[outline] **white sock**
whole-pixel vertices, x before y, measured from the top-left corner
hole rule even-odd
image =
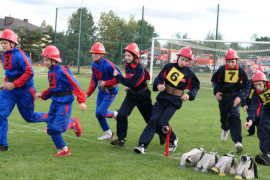
[[[110,129],[106,131],[106,133],[112,135],[112,133]]]
[[[114,111],[114,118],[116,118],[118,114],[118,112],[116,111]]]

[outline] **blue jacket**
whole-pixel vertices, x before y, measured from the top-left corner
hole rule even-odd
[[[50,98],[54,101],[55,101],[59,103],[68,103],[73,101],[74,100],[73,93],[76,97],[77,95],[77,100],[79,104],[83,103],[86,101],[84,92],[82,90],[77,80],[73,77],[72,73],[67,67],[63,67],[59,65],[59,63],[56,64],[56,65],[50,68],[48,73],[49,87],[47,90],[42,92],[42,99],[45,100]],[[62,94],[60,93],[70,92],[68,91],[72,92],[70,94],[63,96],[58,96],[55,94]]]
[[[5,81],[9,82],[13,82],[16,87],[19,88],[25,88],[33,86],[34,82],[33,83],[34,70],[33,70],[31,62],[27,54],[17,47],[14,48],[6,52],[2,52],[2,64],[5,71]]]
[[[104,57],[98,61],[94,61],[92,64],[92,75],[90,84],[88,88],[88,90],[85,94],[88,96],[92,96],[91,95],[95,90],[98,84],[98,81],[103,80],[101,81],[105,81],[105,85],[108,86],[113,86],[119,83],[117,82],[116,78],[113,76],[114,68],[115,70],[116,68],[120,75],[121,74],[120,70],[110,61],[104,58]],[[111,94],[115,94],[116,88],[113,88],[110,92]],[[99,88],[100,90],[100,87]]]

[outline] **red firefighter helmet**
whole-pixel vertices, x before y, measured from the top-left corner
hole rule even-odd
[[[260,70],[256,70],[253,76],[252,77],[252,82],[259,81],[268,81],[265,74],[261,71]]]
[[[7,40],[13,42],[17,45],[19,44],[17,40],[17,36],[16,35],[12,30],[8,29],[4,29],[4,31],[3,31],[1,36],[0,39],[1,40]]]
[[[95,42],[90,51],[89,50],[90,53],[101,54],[107,54],[107,53],[104,46],[99,42]]]
[[[140,59],[139,54],[140,56],[140,50],[137,45],[136,43],[133,43],[129,44],[125,49],[124,47],[124,51],[129,51],[134,54],[135,54],[136,58],[139,59]]]
[[[225,56],[225,60],[239,59],[239,58],[236,51],[231,48],[229,48],[226,53]]]
[[[259,66],[255,69],[255,71],[258,70],[264,73],[265,73],[265,71],[263,67]]]
[[[189,46],[185,46],[187,47],[182,47],[184,48],[180,49],[178,54],[176,55],[187,57],[187,58],[192,59],[192,52]]]
[[[46,46],[46,47],[41,55],[41,56],[49,58],[54,60],[58,62],[62,62],[62,60],[60,58],[60,53],[57,47],[56,47],[52,45],[50,45]]]

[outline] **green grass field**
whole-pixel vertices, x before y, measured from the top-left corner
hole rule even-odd
[[[205,173],[199,172],[195,172],[191,166],[185,170],[179,169],[180,159],[182,154],[194,148],[199,147],[204,145],[204,149],[208,152],[213,149],[217,149],[219,156],[235,150],[234,144],[230,138],[225,142],[220,142],[220,136],[221,130],[220,126],[218,104],[215,99],[211,89],[202,88],[199,92],[196,101],[184,102],[182,108],[176,112],[170,122],[173,129],[179,139],[177,150],[169,155],[174,158],[165,158],[163,154],[165,146],[160,146],[158,136],[154,137],[145,154],[137,154],[133,152],[133,148],[138,144],[138,140],[141,133],[146,125],[137,109],[134,110],[129,118],[129,126],[127,140],[124,148],[120,148],[111,146],[109,141],[98,141],[96,137],[100,137],[103,133],[95,116],[96,100],[97,90],[92,96],[87,99],[88,110],[84,112],[79,111],[78,103],[74,100],[73,107],[72,117],[79,117],[83,130],[82,136],[78,138],[72,130],[62,134],[67,144],[71,149],[72,156],[56,157],[53,156],[57,151],[51,139],[43,130],[46,126],[46,123],[30,124],[25,122],[15,108],[9,119],[9,128],[8,141],[10,150],[7,152],[0,153],[0,179],[32,180],[41,179],[115,179],[158,179],[162,180],[167,179],[196,179],[200,180],[223,179],[233,179],[234,176],[220,177],[211,172]],[[242,154],[250,153],[253,157],[260,152],[258,144],[260,144],[256,136],[248,137],[247,132],[242,130],[244,150]],[[37,75],[35,81],[37,92],[40,92],[48,87],[48,83],[46,73],[42,73],[40,67],[35,67]],[[125,96],[122,85],[118,85],[120,90],[110,109],[115,110],[119,108]],[[38,100],[36,103],[36,111],[48,112],[51,100],[46,101]],[[270,174],[269,167],[259,165],[258,168],[259,179],[270,179]],[[76,77],[84,91],[87,90],[90,80],[90,75]],[[115,133],[116,129],[116,121],[113,119],[108,119],[111,128]],[[241,108],[242,124],[245,122],[246,114]],[[155,103],[156,92],[152,92],[152,99]],[[236,155],[238,161],[241,154]],[[3,75],[3,71],[1,67],[0,74]],[[148,86],[152,89],[152,85]]]

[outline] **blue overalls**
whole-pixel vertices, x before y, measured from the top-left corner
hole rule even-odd
[[[5,71],[5,82],[13,82],[16,87],[10,91],[3,89],[0,93],[0,145],[4,146],[8,146],[7,140],[8,124],[8,119],[16,103],[20,113],[25,120],[30,123],[47,122],[47,114],[45,113],[34,112],[34,106],[36,89],[35,89],[33,80],[34,72],[30,61],[28,55],[23,52],[22,50],[16,47],[6,52],[2,52],[2,64]]]
[[[88,90],[85,94],[89,97],[94,91],[98,85],[99,81],[105,81],[105,83],[106,89],[101,89],[100,85],[98,88],[99,90],[97,97],[96,108],[96,116],[103,131],[106,131],[110,129],[110,128],[106,120],[106,118],[110,118],[114,117],[114,112],[112,111],[108,111],[108,109],[112,103],[116,96],[119,90],[117,85],[118,83],[113,75],[114,69],[117,69],[120,74],[121,74],[120,70],[110,61],[104,58],[102,58],[98,61],[96,61],[92,63],[92,75],[91,82],[88,88]]]
[[[48,73],[49,87],[47,90],[42,92],[42,100],[46,100],[50,98],[52,99],[48,116],[47,134],[51,136],[54,143],[58,150],[66,146],[66,144],[62,136],[62,133],[71,128],[75,125],[74,121],[70,119],[72,111],[72,104],[74,100],[73,94],[77,96],[77,100],[79,104],[84,103],[85,101],[85,95],[76,79],[73,76],[71,72],[68,68],[60,66],[61,65],[57,64],[50,68]]]

